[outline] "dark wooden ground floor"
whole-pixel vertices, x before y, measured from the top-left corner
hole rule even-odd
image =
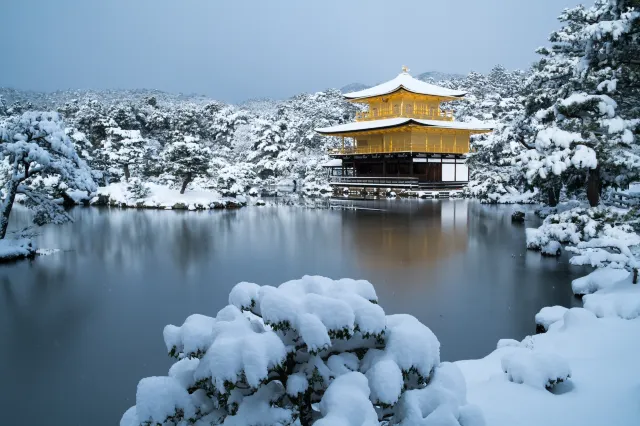
[[[341,156],[342,164],[338,166],[328,167],[330,177],[375,178],[408,178],[415,179],[420,183],[457,182],[466,183],[468,179],[468,170],[465,159],[462,155],[437,156],[419,155],[413,156],[408,155],[402,156]]]

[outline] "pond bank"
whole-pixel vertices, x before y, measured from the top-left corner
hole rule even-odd
[[[640,423],[640,414],[637,403],[637,392],[640,385],[640,366],[636,360],[640,347],[640,285],[632,284],[632,273],[604,268],[572,282],[573,291],[579,294],[585,290],[585,283],[589,282],[591,294],[583,296],[584,308],[567,308],[556,306],[545,308],[536,316],[538,330],[546,332],[526,337],[521,341],[509,339],[500,340],[495,351],[481,359],[456,362],[466,379],[469,401],[482,409],[488,426],[537,426],[543,424],[551,426],[577,425],[586,426],[598,426],[608,424],[619,426],[634,426]],[[559,379],[563,382],[551,386],[550,391],[544,386]]]

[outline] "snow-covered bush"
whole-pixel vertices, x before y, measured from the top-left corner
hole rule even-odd
[[[253,165],[245,162],[241,162],[234,165],[228,165],[221,168],[214,173],[217,178],[218,187],[224,195],[235,195],[240,194],[255,184],[257,180]]]
[[[552,353],[538,352],[534,350],[522,349],[513,352],[504,356],[501,361],[502,368],[507,376],[508,380],[517,383],[523,384],[542,389],[551,389],[557,384],[567,380],[571,377],[571,370],[567,361],[560,356]]]
[[[370,282],[347,279],[335,280],[316,276],[307,276],[273,287],[244,282],[237,284],[230,293],[229,305],[219,311],[215,318],[192,314],[180,327],[168,325],[163,332],[168,353],[179,360],[170,368],[168,377],[154,377],[143,379],[138,386],[135,405],[124,414],[120,426],[185,424],[208,425],[343,425],[356,426],[438,424],[471,426],[484,424],[481,412],[466,403],[466,384],[458,368],[450,363],[440,363],[439,342],[431,330],[410,315],[386,315],[378,303],[377,296]]]
[[[126,190],[131,194],[132,198],[138,200],[143,199],[149,196],[151,192],[149,188],[141,179],[136,177],[137,178],[131,178],[128,180]]]
[[[572,265],[587,265],[600,268],[608,266],[615,269],[625,269],[633,272],[637,280],[637,270],[640,265],[636,257],[640,244],[640,237],[626,221],[626,215],[613,209],[600,207],[590,208],[582,208],[578,207],[560,213],[547,216],[540,228],[527,228],[526,233],[527,248],[535,250],[548,251],[552,253],[559,249],[559,243],[565,243],[572,244],[565,249],[576,254],[569,260]]]

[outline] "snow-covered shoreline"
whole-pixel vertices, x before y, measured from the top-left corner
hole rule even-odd
[[[152,183],[145,184],[150,191],[145,197],[137,198],[127,189],[126,183],[119,182],[99,188],[95,197],[90,200],[90,205],[104,205],[120,207],[136,208],[197,210],[236,208],[247,206],[247,198],[241,195],[236,196],[235,198],[222,196],[219,192],[211,190],[190,190],[181,195],[179,190]]]
[[[0,263],[4,262],[8,262],[21,259],[34,257],[37,253],[37,250],[33,243],[33,241],[29,238],[20,237],[20,238],[7,237],[0,240]]]
[[[535,318],[539,328],[548,329],[544,333],[526,337],[520,342],[508,339],[498,342],[496,350],[482,359],[456,361],[466,380],[468,400],[483,411],[487,425],[498,426],[579,425],[584,426],[609,424],[619,426],[640,424],[640,411],[637,401],[637,393],[640,386],[640,365],[636,362],[640,347],[640,285],[632,284],[632,274],[619,269],[601,268],[584,277],[573,281],[572,286],[576,294],[591,292],[583,297],[584,307],[569,309],[557,306],[543,309]],[[541,386],[559,375],[565,373],[565,381],[559,383],[550,391]]]

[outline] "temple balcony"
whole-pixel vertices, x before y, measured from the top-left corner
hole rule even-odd
[[[359,112],[356,113],[356,121],[358,122],[402,117],[407,118],[412,118],[430,120],[454,121],[453,112],[452,110],[428,109],[414,109],[409,106],[405,106],[404,111],[390,109],[375,109],[371,111]]]
[[[470,152],[469,144],[468,140],[451,143],[435,142],[411,142],[407,141],[394,142],[384,146],[379,144],[359,146],[346,146],[343,148],[337,148],[329,149],[328,155],[348,155],[371,154],[406,153],[427,153],[450,154],[465,154]]]

